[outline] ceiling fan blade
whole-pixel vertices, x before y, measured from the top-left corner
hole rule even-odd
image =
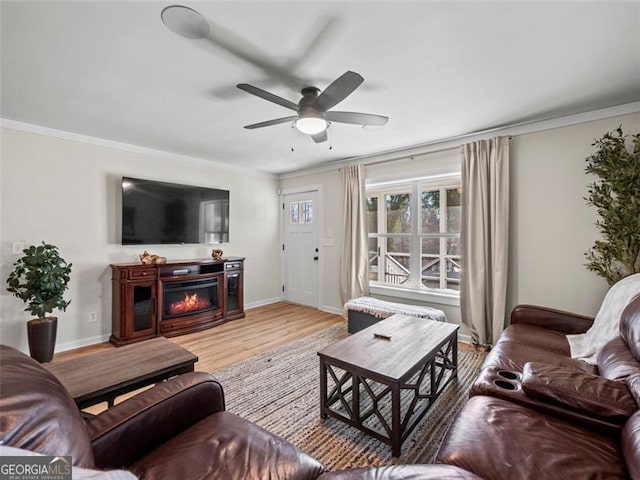
[[[313,37],[308,43],[305,49],[300,52],[296,59],[293,60],[290,64],[290,68],[295,69],[299,67],[303,62],[308,64],[313,60],[313,56],[325,49],[328,39],[336,36],[336,30],[339,23],[339,20],[337,16],[328,17],[328,16],[318,20],[317,25],[319,28]]]
[[[311,136],[315,143],[321,143],[326,141],[328,137],[327,136],[327,130],[323,130],[323,131],[317,134],[311,135]]]
[[[210,27],[206,19],[198,12],[188,7],[179,5],[172,5],[163,9],[161,13],[161,19],[165,26],[175,33],[186,38],[193,39],[201,39],[206,37],[210,32]]]
[[[196,42],[203,47],[209,43],[261,69],[271,76],[277,78],[283,83],[298,92],[308,81],[296,76],[287,65],[283,65],[236,34],[210,21],[196,10],[182,5],[172,5],[162,9],[161,18],[165,26],[173,32],[185,38],[195,40],[201,40],[205,42]]]
[[[317,98],[314,104],[315,108],[325,111],[338,104],[354,91],[364,80],[359,74],[351,71],[348,71],[328,86]]]
[[[247,84],[238,84],[237,88],[264,99],[295,111],[298,112],[298,105],[288,100],[254,86]]]
[[[325,118],[330,121],[342,123],[353,124],[367,126],[384,126],[388,121],[388,117],[380,115],[364,113],[339,111],[330,111],[325,113]]]
[[[253,124],[247,125],[243,128],[249,129],[253,129],[265,127],[280,124],[289,122],[294,120],[298,118],[297,116],[289,116],[281,118],[265,121]]]

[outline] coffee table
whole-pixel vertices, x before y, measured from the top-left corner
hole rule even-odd
[[[396,314],[376,324],[319,351],[320,367],[320,402],[322,418],[333,417],[359,429],[391,446],[393,456],[400,456],[402,443],[417,425],[449,382],[457,376],[457,325]]]
[[[146,341],[72,359],[46,364],[46,368],[57,377],[69,392],[80,409],[106,401],[109,407],[113,406],[116,397],[143,387],[160,382],[177,375],[194,371],[194,365],[198,360],[197,356],[163,337],[159,337]]]

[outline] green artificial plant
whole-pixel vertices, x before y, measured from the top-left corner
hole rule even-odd
[[[63,299],[64,293],[68,286],[72,264],[68,264],[60,255],[56,246],[44,242],[38,246],[30,246],[22,251],[24,255],[14,263],[14,269],[7,278],[8,290],[28,305],[24,310],[39,318],[43,318],[55,309],[65,311],[70,302]]]
[[[596,226],[601,235],[601,239],[596,241],[591,249],[585,253],[588,269],[605,278],[610,285],[629,275],[640,272],[640,134],[633,134],[629,143],[620,126],[615,131],[607,133],[593,144],[596,148],[596,152],[586,159],[587,165],[585,169],[586,173],[598,176],[598,180],[588,185],[588,195],[585,199],[589,205],[596,206],[598,217]]]

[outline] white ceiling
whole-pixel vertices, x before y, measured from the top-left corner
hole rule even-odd
[[[250,83],[297,102],[300,93],[269,77],[263,70],[208,40],[188,40],[169,31],[160,20],[160,11],[172,3],[68,1],[62,2],[1,1],[2,64],[1,117],[8,119],[229,164],[282,173],[341,159],[387,151],[504,125],[587,111],[640,100],[640,2],[365,2],[249,1],[184,3],[203,14],[217,33],[230,44],[278,66],[299,62],[291,72],[321,89],[349,69],[363,75],[365,83],[335,109],[388,115],[391,121],[384,127],[367,128],[335,123],[329,128],[329,142],[318,144],[286,124],[248,131],[243,125],[290,115],[290,111],[234,88],[237,83]],[[310,57],[300,56],[312,44]]]

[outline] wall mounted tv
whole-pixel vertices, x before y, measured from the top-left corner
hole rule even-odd
[[[122,245],[150,244],[224,243],[229,241],[229,191],[195,186],[182,185],[127,177],[122,177]]]

